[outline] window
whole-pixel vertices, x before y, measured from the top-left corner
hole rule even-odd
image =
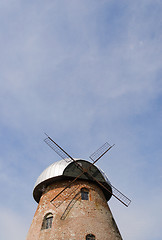
[[[81,191],[81,199],[84,200],[89,200],[89,190],[85,188],[82,188]]]
[[[86,240],[95,240],[95,236],[93,234],[89,234],[86,236]]]
[[[42,227],[42,231],[44,229],[48,229],[52,227],[52,225],[53,215],[50,213],[46,215],[43,220]]]

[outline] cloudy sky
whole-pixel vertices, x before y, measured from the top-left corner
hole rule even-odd
[[[80,157],[86,159],[99,147],[107,141],[115,146],[97,163],[105,172],[112,183],[133,201],[128,208],[112,197],[109,204],[124,240],[161,240],[162,232],[161,222],[162,210],[162,166],[161,162],[162,154],[161,146],[162,130],[162,6],[162,0],[45,0],[26,1],[18,0],[0,0],[0,180],[1,186],[0,209],[0,239],[5,240],[15,239],[20,240],[25,240],[29,228],[37,205],[34,201],[32,195],[33,186],[38,176],[47,166],[61,159],[43,142],[45,131],[59,144],[74,157]]]

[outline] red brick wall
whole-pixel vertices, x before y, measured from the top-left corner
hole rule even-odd
[[[96,240],[120,240],[122,239],[112,215],[107,203],[104,195],[102,191],[96,184],[86,181],[81,180],[77,180],[74,184],[60,195],[65,201],[60,200],[60,197],[55,199],[51,204],[50,200],[54,198],[68,183],[68,181],[60,182],[55,183],[51,185],[46,189],[41,198],[36,211],[26,240],[85,240],[87,234],[92,234],[96,236]],[[48,213],[53,213],[53,218],[52,227],[48,229],[41,229],[44,216]],[[89,189],[89,200],[81,200],[80,189],[84,187]],[[59,203],[62,203],[59,207]]]

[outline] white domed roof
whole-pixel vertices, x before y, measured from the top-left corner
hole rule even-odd
[[[64,159],[54,163],[49,166],[41,173],[36,182],[34,187],[33,194],[34,199],[38,202],[42,194],[44,188],[55,181],[66,177],[75,177],[80,175],[80,170],[77,170],[80,168],[77,168],[75,162],[74,162],[70,159]],[[103,182],[111,188],[111,185],[105,173],[100,169],[94,165],[89,162],[85,160],[79,159],[75,159],[79,165],[84,166],[85,169],[87,169],[91,168],[95,173],[95,175],[97,171],[97,180],[103,183]],[[86,179],[87,179],[83,173],[83,176],[79,178]]]
[[[39,184],[42,182],[43,182],[48,179],[55,177],[62,176],[63,174],[63,172],[68,165],[68,164],[72,162],[72,160],[67,159],[67,161],[65,160],[61,160],[54,163],[47,167],[41,174],[38,178],[35,184],[34,188]]]

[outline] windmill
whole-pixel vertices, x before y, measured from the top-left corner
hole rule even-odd
[[[51,148],[63,159],[67,162],[71,162],[70,161],[74,162],[76,168],[79,169],[80,173],[65,187],[55,196],[49,201],[56,207],[58,207],[64,202],[65,198],[62,197],[63,193],[78,179],[82,177],[83,175],[90,180],[95,182],[101,187],[112,195],[123,204],[127,207],[128,207],[131,202],[131,200],[127,197],[124,194],[111,184],[109,188],[96,178],[91,170],[92,166],[94,166],[96,162],[97,162],[116,144],[111,145],[107,142],[96,151],[92,154],[91,154],[89,158],[90,158],[92,162],[88,167],[89,168],[85,168],[80,164],[69,154],[61,147],[49,136],[45,133],[46,137],[43,141]],[[69,191],[66,195],[66,199],[74,192],[78,189],[73,189],[75,190]],[[54,202],[60,198],[61,200],[56,202],[58,202],[57,206]],[[78,192],[75,196],[75,199],[78,194]]]
[[[33,196],[38,205],[32,222],[26,240],[58,240],[62,239],[75,240],[122,240],[122,238],[107,202],[113,196],[128,208],[131,200],[113,186],[108,179],[105,173],[95,164],[115,145],[111,145],[107,142],[90,156],[90,161],[74,158],[61,147],[50,137],[46,133],[45,143],[55,151],[60,156],[62,160],[53,163],[44,170],[37,179],[33,191]]]

